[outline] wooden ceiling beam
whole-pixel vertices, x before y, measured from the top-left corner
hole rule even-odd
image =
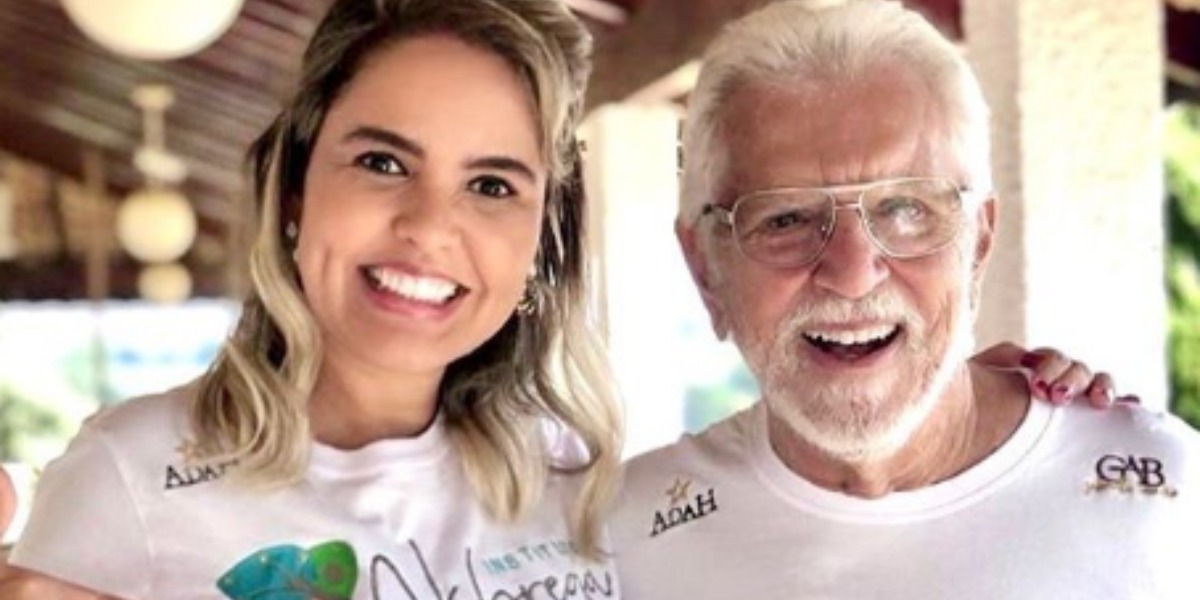
[[[764,0],[650,0],[636,12],[626,25],[618,29],[598,32],[594,73],[588,96],[588,106],[594,108],[609,102],[619,101],[701,55],[704,48],[726,22],[764,4]]]
[[[141,185],[142,177],[132,166],[131,154],[140,141],[131,138],[122,130],[86,111],[73,111],[67,107],[47,105],[39,111],[35,102],[0,92],[0,122],[6,131],[14,134],[0,137],[0,147],[28,157],[35,162],[42,162],[53,169],[78,178],[81,172],[75,161],[85,144],[105,151],[109,158],[111,181],[117,187],[131,188]],[[240,190],[243,182],[240,172],[244,149],[229,143],[229,151],[217,155],[201,150],[198,145],[213,146],[212,142],[198,134],[180,130],[168,131],[168,146],[183,158],[190,171],[185,188],[197,184],[196,192],[227,196]],[[26,131],[25,135],[16,135],[17,131]]]
[[[39,164],[63,176],[82,181],[82,142],[77,134],[71,134],[27,118],[21,112],[6,106],[0,97],[0,131],[6,132],[0,138],[0,148],[27,161]],[[216,185],[195,175],[184,182],[183,190],[192,202],[200,219],[226,223],[242,215],[236,208],[244,186],[240,178],[231,186],[227,184]],[[111,194],[119,197],[142,185],[143,179],[123,155],[105,152],[107,183]],[[222,173],[223,179],[228,177]]]
[[[605,103],[619,101],[669,74],[690,61],[700,58],[705,48],[725,23],[768,3],[770,0],[650,0],[644,3],[623,28],[597,31],[597,49],[595,57],[595,72],[589,89],[588,106],[593,108]],[[949,35],[956,36],[960,30],[960,0],[904,0],[907,4],[924,13]]]
[[[88,299],[86,262],[82,257],[59,257],[51,260],[19,262],[0,260],[0,302],[19,301],[74,300]],[[142,266],[130,259],[114,255],[109,261],[109,299],[138,299],[137,280]],[[192,297],[218,298],[228,296],[228,274],[224,269],[188,265],[193,281]]]
[[[204,107],[205,114],[256,127],[265,124],[273,115],[271,108],[277,103],[276,95],[266,90],[260,77],[248,78],[243,86],[230,79],[230,72],[212,64],[207,52],[169,67],[162,64],[134,61],[86,48],[74,35],[56,35],[43,24],[34,25],[27,19],[0,11],[0,33],[12,53],[6,61],[21,68],[11,70],[30,73],[79,88],[91,94],[104,95],[129,107],[129,95],[137,85],[148,82],[164,82],[175,89],[179,104],[192,103]],[[247,71],[246,67],[232,70]],[[52,46],[55,52],[46,52]]]

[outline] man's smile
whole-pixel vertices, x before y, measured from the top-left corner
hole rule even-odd
[[[874,354],[888,347],[896,341],[904,329],[901,325],[892,323],[853,328],[819,328],[807,329],[801,333],[809,344],[825,354],[838,359],[854,362]]]

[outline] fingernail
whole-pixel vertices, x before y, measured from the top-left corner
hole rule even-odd
[[[1034,388],[1048,399],[1052,399],[1052,394],[1049,386],[1046,381],[1040,380],[1034,380]]]
[[[1038,355],[1031,352],[1027,352],[1020,358],[1019,364],[1023,367],[1031,369],[1037,366],[1040,362],[1040,358]]]
[[[1054,386],[1051,395],[1052,400],[1056,403],[1064,402],[1071,394],[1072,389],[1069,385],[1061,384]]]
[[[1111,405],[1115,402],[1116,398],[1114,390],[1110,388],[1104,388],[1103,395],[1106,403]]]

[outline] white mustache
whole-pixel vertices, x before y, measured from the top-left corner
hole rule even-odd
[[[785,338],[792,338],[815,325],[825,325],[858,321],[895,322],[909,330],[922,331],[925,325],[924,320],[911,304],[897,291],[889,288],[880,290],[870,296],[852,300],[834,297],[826,297],[813,299],[798,305],[784,327]]]

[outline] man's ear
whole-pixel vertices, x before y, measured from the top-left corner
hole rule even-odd
[[[694,283],[709,314],[713,331],[719,340],[725,340],[729,333],[726,311],[711,279],[704,248],[695,227],[686,225],[681,216],[675,222],[675,233]]]
[[[990,195],[976,211],[976,227],[977,233],[972,255],[972,267],[971,271],[972,283],[972,307],[978,307],[982,289],[982,284],[993,249],[996,229],[998,205],[995,195]]]

